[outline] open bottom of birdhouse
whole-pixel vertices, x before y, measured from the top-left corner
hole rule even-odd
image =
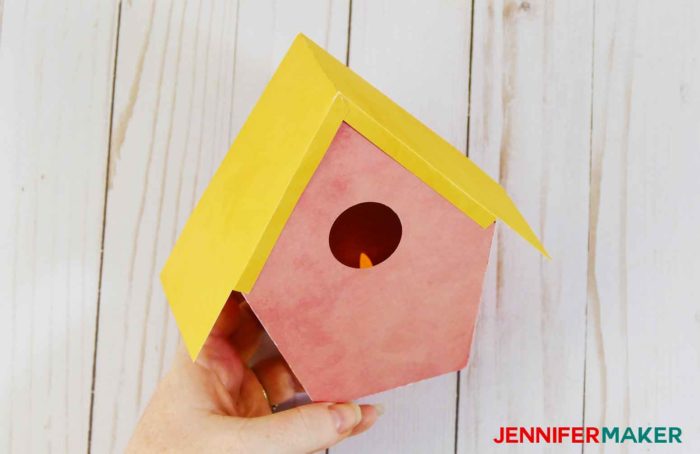
[[[494,226],[483,228],[400,164],[347,124],[342,122],[333,140],[294,208],[246,299],[311,398],[316,401],[346,401],[463,368],[467,363]]]

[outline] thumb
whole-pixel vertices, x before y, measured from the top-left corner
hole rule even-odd
[[[359,405],[352,403],[319,403],[301,406],[270,415],[246,420],[243,431],[240,435],[245,440],[244,444],[251,452],[262,453],[309,453],[325,449],[347,437],[362,420],[362,413]]]

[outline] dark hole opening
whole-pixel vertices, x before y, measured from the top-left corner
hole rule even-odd
[[[402,227],[398,215],[391,209],[385,205],[375,202],[363,202],[347,209],[339,215],[332,225],[329,236],[330,249],[337,260],[347,266],[355,268],[368,268],[379,264],[391,256],[398,246],[402,235]]]

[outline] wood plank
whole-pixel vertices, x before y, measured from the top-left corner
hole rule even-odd
[[[461,376],[458,452],[544,452],[543,446],[494,445],[500,426],[581,425],[585,332],[590,117],[593,2],[497,1],[476,0],[475,7],[469,156],[505,186],[554,258],[549,262],[505,226],[499,226],[486,280],[481,310],[470,366]],[[548,447],[555,452],[581,452],[578,445]]]
[[[396,0],[380,2],[355,0],[353,4],[349,64],[353,69],[444,137],[459,149],[465,150],[468,89],[468,68],[470,29],[470,6],[468,1],[434,2],[428,7],[425,2]],[[372,430],[331,449],[332,453],[358,452],[369,453],[399,452],[406,453],[445,453],[454,451],[456,403],[456,374],[450,374],[364,399],[369,402],[382,402],[386,407],[386,413]]]
[[[295,36],[301,32],[329,51],[338,59],[345,62],[347,47],[347,32],[349,13],[349,0],[336,0],[329,2],[318,0],[308,0],[292,2],[279,0],[275,1],[251,2],[241,2],[241,18],[237,62],[234,82],[235,90],[233,114],[231,126],[234,131],[239,130],[266,84],[273,71],[286,52]]]
[[[348,6],[346,1],[330,2],[318,0],[291,5],[287,2],[164,2],[123,4],[117,67],[114,125],[106,226],[102,296],[100,311],[92,447],[94,452],[122,452],[140,413],[160,377],[166,369],[179,337],[158,280],[158,274],[183,224],[293,37],[301,31],[345,56]]]
[[[0,218],[0,341],[3,346],[0,373],[0,452],[84,452],[87,448],[105,180],[117,12],[116,2],[0,2],[0,208],[4,214]]]
[[[614,1],[597,3],[595,21],[594,90],[591,192],[588,331],[585,408],[587,425],[638,426],[673,425],[683,428],[683,445],[673,447],[674,452],[700,452],[700,418],[696,417],[700,402],[700,304],[698,236],[700,229],[700,190],[697,173],[700,168],[700,33],[700,4],[690,0],[667,3]],[[585,452],[628,452],[616,446],[587,446]]]

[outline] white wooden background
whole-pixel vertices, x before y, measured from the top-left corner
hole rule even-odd
[[[160,1],[0,0],[0,377],[0,452],[121,452],[156,383],[168,365],[179,336],[156,277],[182,225],[295,34],[306,33],[466,153],[509,190],[555,259],[546,262],[506,227],[498,229],[470,365],[463,371],[376,396],[388,412],[371,432],[330,450],[335,453],[581,452],[579,445],[499,446],[491,443],[500,425],[681,425],[684,446],[627,447],[628,452],[700,452],[700,161],[700,2],[693,0],[450,0]],[[582,452],[625,452],[620,446],[590,446]]]

